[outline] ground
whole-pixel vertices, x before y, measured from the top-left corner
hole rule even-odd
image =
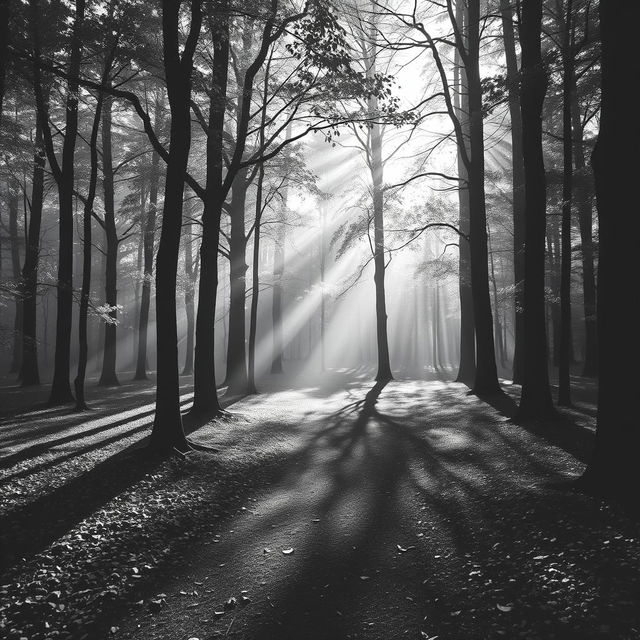
[[[69,408],[49,410],[39,405],[44,392],[34,392],[25,411],[25,395],[7,387],[2,391],[4,415],[0,429],[1,517],[0,636],[10,638],[208,639],[218,637],[263,640],[435,638],[442,640],[640,638],[640,523],[619,508],[578,491],[572,483],[583,469],[593,443],[593,389],[581,384],[575,408],[553,425],[517,425],[510,420],[519,389],[506,385],[507,396],[492,406],[471,395],[464,385],[446,381],[401,380],[374,386],[367,372],[330,372],[319,381],[297,377],[290,391],[275,377],[262,381],[262,395],[244,398],[228,406],[230,418],[202,425],[186,423],[194,439],[218,448],[218,453],[191,453],[186,460],[153,458],[142,448],[152,420],[153,385],[132,383],[102,393],[90,413],[72,414]],[[185,378],[184,409],[191,400]]]

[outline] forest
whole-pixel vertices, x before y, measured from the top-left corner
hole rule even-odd
[[[211,640],[218,637],[263,640],[427,639],[630,640],[640,638],[640,432],[634,375],[640,348],[634,301],[638,296],[640,129],[632,96],[640,71],[636,42],[640,3],[621,0],[0,0],[0,638],[19,640]]]

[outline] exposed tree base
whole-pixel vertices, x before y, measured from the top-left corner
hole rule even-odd
[[[98,383],[98,386],[103,387],[114,387],[121,386],[117,376],[110,376],[108,377],[101,377]]]
[[[53,407],[58,406],[69,404],[75,402],[75,399],[70,389],[66,390],[63,390],[52,392],[47,404],[49,407]]]

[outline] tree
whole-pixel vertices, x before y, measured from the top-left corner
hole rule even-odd
[[[544,270],[546,214],[546,182],[542,143],[542,109],[547,87],[547,75],[541,55],[542,0],[529,0],[523,4],[520,32],[522,51],[521,82],[521,103],[523,138],[523,151],[525,178],[525,269],[524,292],[524,369],[521,400],[518,412],[518,419],[550,418],[554,412],[549,383],[547,364],[547,349],[545,319],[545,293]]]
[[[508,101],[511,129],[511,153],[514,266],[514,309],[515,313],[514,332],[513,382],[521,385],[523,377],[524,333],[524,306],[523,297],[524,263],[524,219],[525,197],[524,172],[522,144],[522,120],[520,100],[520,83],[513,20],[513,9],[509,0],[500,0],[504,49],[506,61],[506,79],[508,90]]]
[[[630,362],[635,363],[640,355],[640,337],[637,331],[637,320],[628,281],[629,275],[637,272],[637,241],[640,231],[640,219],[632,209],[636,200],[636,187],[640,158],[627,153],[629,149],[636,149],[640,143],[640,129],[629,126],[629,113],[634,109],[628,94],[628,79],[639,76],[640,61],[636,53],[636,28],[640,20],[640,4],[601,0],[600,7],[602,98],[599,133],[592,159],[595,179],[600,243],[598,281],[598,328],[599,352],[598,368],[599,380],[597,428],[594,454],[583,477],[584,484],[620,499],[628,499],[634,505],[638,504],[638,473],[637,454],[640,447],[640,431],[635,403],[636,381],[633,376],[621,375]]]
[[[563,406],[571,406],[570,368],[572,355],[571,342],[572,338],[571,323],[571,262],[572,258],[571,235],[571,222],[573,179],[573,141],[571,108],[574,70],[573,71],[572,22],[573,0],[567,0],[566,13],[561,25],[562,29],[563,97],[563,168],[562,205],[562,217],[561,286],[561,316],[559,362],[559,388],[558,403]],[[558,15],[563,16],[563,3],[557,2]]]
[[[148,338],[148,323],[151,298],[151,290],[153,275],[153,266],[158,197],[158,191],[160,175],[159,163],[160,159],[158,152],[154,150],[151,158],[148,191],[148,204],[145,218],[142,223],[143,243],[143,278],[138,327],[138,345],[134,380],[147,380],[146,370]],[[162,119],[163,107],[161,99],[157,94],[154,99],[154,122],[155,130],[160,134],[162,130]]]
[[[51,405],[63,404],[73,400],[69,379],[73,292],[73,216],[74,184],[74,158],[78,127],[78,113],[79,75],[82,51],[82,31],[85,15],[85,0],[76,0],[72,31],[70,39],[66,94],[66,120],[61,162],[57,160],[49,119],[49,108],[43,92],[40,64],[41,56],[40,34],[42,28],[39,17],[40,5],[39,0],[30,0],[34,55],[34,82],[37,112],[42,129],[47,158],[58,187],[59,211],[59,239],[57,285],[57,307],[54,376],[49,401]]]
[[[162,0],[163,57],[166,83],[171,116],[169,153],[167,160],[161,233],[156,260],[157,370],[156,408],[150,446],[159,450],[188,449],[189,444],[184,434],[180,409],[180,394],[176,305],[176,282],[180,240],[185,179],[191,141],[190,100],[194,55],[202,24],[201,0],[192,0],[190,8],[190,22],[187,36],[182,48],[180,41],[180,23],[182,3],[171,0]]]

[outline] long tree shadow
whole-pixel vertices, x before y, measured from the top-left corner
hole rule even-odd
[[[166,459],[155,454],[146,448],[148,436],[112,455],[80,475],[69,480],[62,485],[7,513],[3,518],[3,526],[0,532],[0,571],[5,571],[19,561],[38,553],[67,532],[89,515],[152,472]],[[122,425],[140,420],[140,414],[98,428],[99,432],[119,429],[113,436],[75,448],[68,454],[57,456],[33,469],[6,476],[4,482],[26,475],[46,470],[70,459],[108,446],[150,428],[153,421],[148,421],[132,429],[122,429]],[[12,464],[47,451],[53,444],[49,442],[12,456]],[[185,432],[191,433],[211,419],[186,423]],[[75,439],[85,437],[86,431],[60,440],[71,445]],[[184,400],[183,405],[191,400]]]

